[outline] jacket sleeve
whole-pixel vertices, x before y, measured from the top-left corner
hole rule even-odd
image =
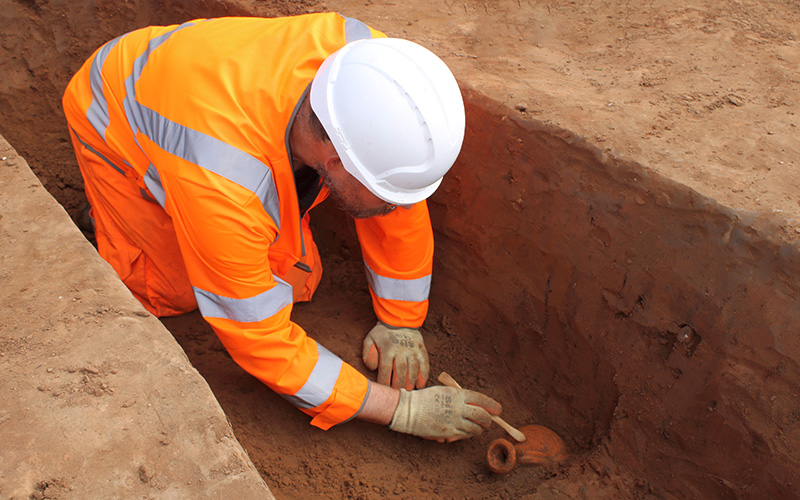
[[[172,218],[189,278],[200,310],[237,364],[312,417],[312,425],[325,429],[354,417],[361,408],[368,394],[369,382],[363,375],[309,337],[302,328],[290,320],[293,302],[291,286],[272,274],[269,257],[270,245],[277,237],[278,229],[256,195],[212,173],[187,163],[183,168],[169,170],[180,174],[160,175],[167,202],[165,208]]]
[[[361,247],[374,308],[378,319],[391,326],[416,328],[422,325],[427,314],[434,247],[433,235],[427,203],[422,201],[407,209],[400,207],[385,216],[356,220],[356,227]]]

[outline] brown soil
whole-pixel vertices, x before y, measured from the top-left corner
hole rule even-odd
[[[448,371],[465,386],[485,391],[504,403],[504,418],[514,425],[538,423],[556,430],[567,442],[570,459],[555,470],[521,466],[508,475],[492,474],[484,462],[487,445],[502,434],[498,426],[476,439],[443,446],[356,421],[324,432],[310,426],[306,417],[235,366],[199,314],[164,320],[216,394],[244,447],[278,498],[797,498],[800,481],[800,364],[800,255],[800,151],[798,147],[800,6],[794,1],[606,1],[386,2],[331,0],[325,3],[251,0],[103,1],[74,4],[43,0],[5,0],[0,13],[0,131],[27,159],[53,196],[73,212],[83,193],[58,101],[69,77],[99,44],[134,27],[221,15],[281,15],[330,9],[361,19],[391,35],[411,38],[433,49],[451,65],[465,89],[469,126],[463,155],[430,204],[438,243],[431,312],[424,326],[433,372]],[[326,346],[359,369],[360,342],[374,321],[351,224],[332,208],[322,206],[314,217],[327,271],[314,302],[297,306],[293,318]]]

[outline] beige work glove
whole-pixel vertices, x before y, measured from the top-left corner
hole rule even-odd
[[[392,430],[438,441],[454,441],[478,435],[491,423],[491,414],[499,415],[502,409],[499,403],[489,397],[474,391],[443,386],[434,386],[424,389],[411,391],[401,390],[399,403],[390,425]]]
[[[428,354],[421,333],[416,329],[391,327],[379,321],[376,326],[368,333],[363,343],[362,359],[369,370],[378,370],[378,383],[408,390],[413,390],[415,386],[422,389],[427,382],[429,371],[429,363]]]

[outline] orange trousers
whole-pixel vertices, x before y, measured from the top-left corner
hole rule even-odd
[[[181,254],[170,217],[145,189],[143,182],[133,170],[125,166],[120,166],[125,175],[92,150],[103,150],[102,145],[86,147],[71,129],[70,133],[85,186],[85,192],[91,208],[90,214],[94,222],[98,254],[111,265],[128,288],[147,310],[158,317],[179,315],[195,310],[197,306],[192,287]],[[306,255],[301,262],[310,268],[311,273],[294,266],[280,278],[292,285],[294,302],[310,301],[321,279],[322,267],[317,247],[313,240],[306,215],[302,224]]]

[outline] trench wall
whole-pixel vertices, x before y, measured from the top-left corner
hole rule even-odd
[[[610,157],[566,131],[524,120],[464,82],[469,126],[462,156],[430,203],[438,248],[431,308],[468,341],[493,351],[497,381],[505,381],[510,400],[529,409],[530,419],[554,427],[578,453],[603,450],[615,465],[648,479],[640,487],[678,498],[787,497],[800,480],[800,461],[793,447],[800,440],[798,399],[800,347],[796,336],[800,326],[800,265],[797,248],[785,244],[759,214],[734,212],[697,193],[654,174],[643,166]],[[80,179],[70,178],[71,154],[57,97],[80,63],[101,43],[134,27],[216,15],[274,15],[299,13],[302,5],[289,2],[259,3],[256,11],[243,10],[241,3],[192,0],[180,2],[90,2],[71,5],[66,0],[20,1],[10,3],[34,21],[32,31],[8,23],[1,40],[23,59],[2,63],[5,78],[0,99],[0,131],[32,154],[34,168],[59,202],[80,186]],[[98,20],[90,31],[81,17]]]
[[[736,213],[639,165],[617,161],[565,131],[513,119],[514,113],[472,91],[467,91],[469,129],[461,159],[430,204],[438,236],[434,300],[475,344],[491,345],[505,366],[504,373],[516,398],[539,403],[535,416],[585,450],[597,445],[638,475],[651,481],[648,487],[680,498],[791,497],[800,478],[800,462],[792,445],[798,438],[800,359],[800,261],[797,248],[783,242],[770,225],[755,214]]]
[[[45,498],[274,498],[234,435],[230,424],[207,384],[166,329],[139,304],[34,175],[23,158],[0,135],[0,362],[2,403],[0,407],[0,498]]]
[[[785,243],[767,216],[733,211],[640,165],[611,157],[565,130],[515,118],[519,114],[465,86],[468,130],[462,155],[429,202],[437,244],[429,321],[441,323],[430,327],[455,332],[477,352],[487,352],[481,368],[486,384],[518,422],[536,422],[552,428],[565,438],[573,454],[591,457],[600,475],[623,470],[638,478],[631,491],[667,498],[794,498],[800,478],[800,458],[793,445],[800,439],[800,381],[798,332],[800,328],[800,262],[798,247]],[[339,213],[314,214],[315,236],[328,248],[346,247],[358,256],[354,233]]]

